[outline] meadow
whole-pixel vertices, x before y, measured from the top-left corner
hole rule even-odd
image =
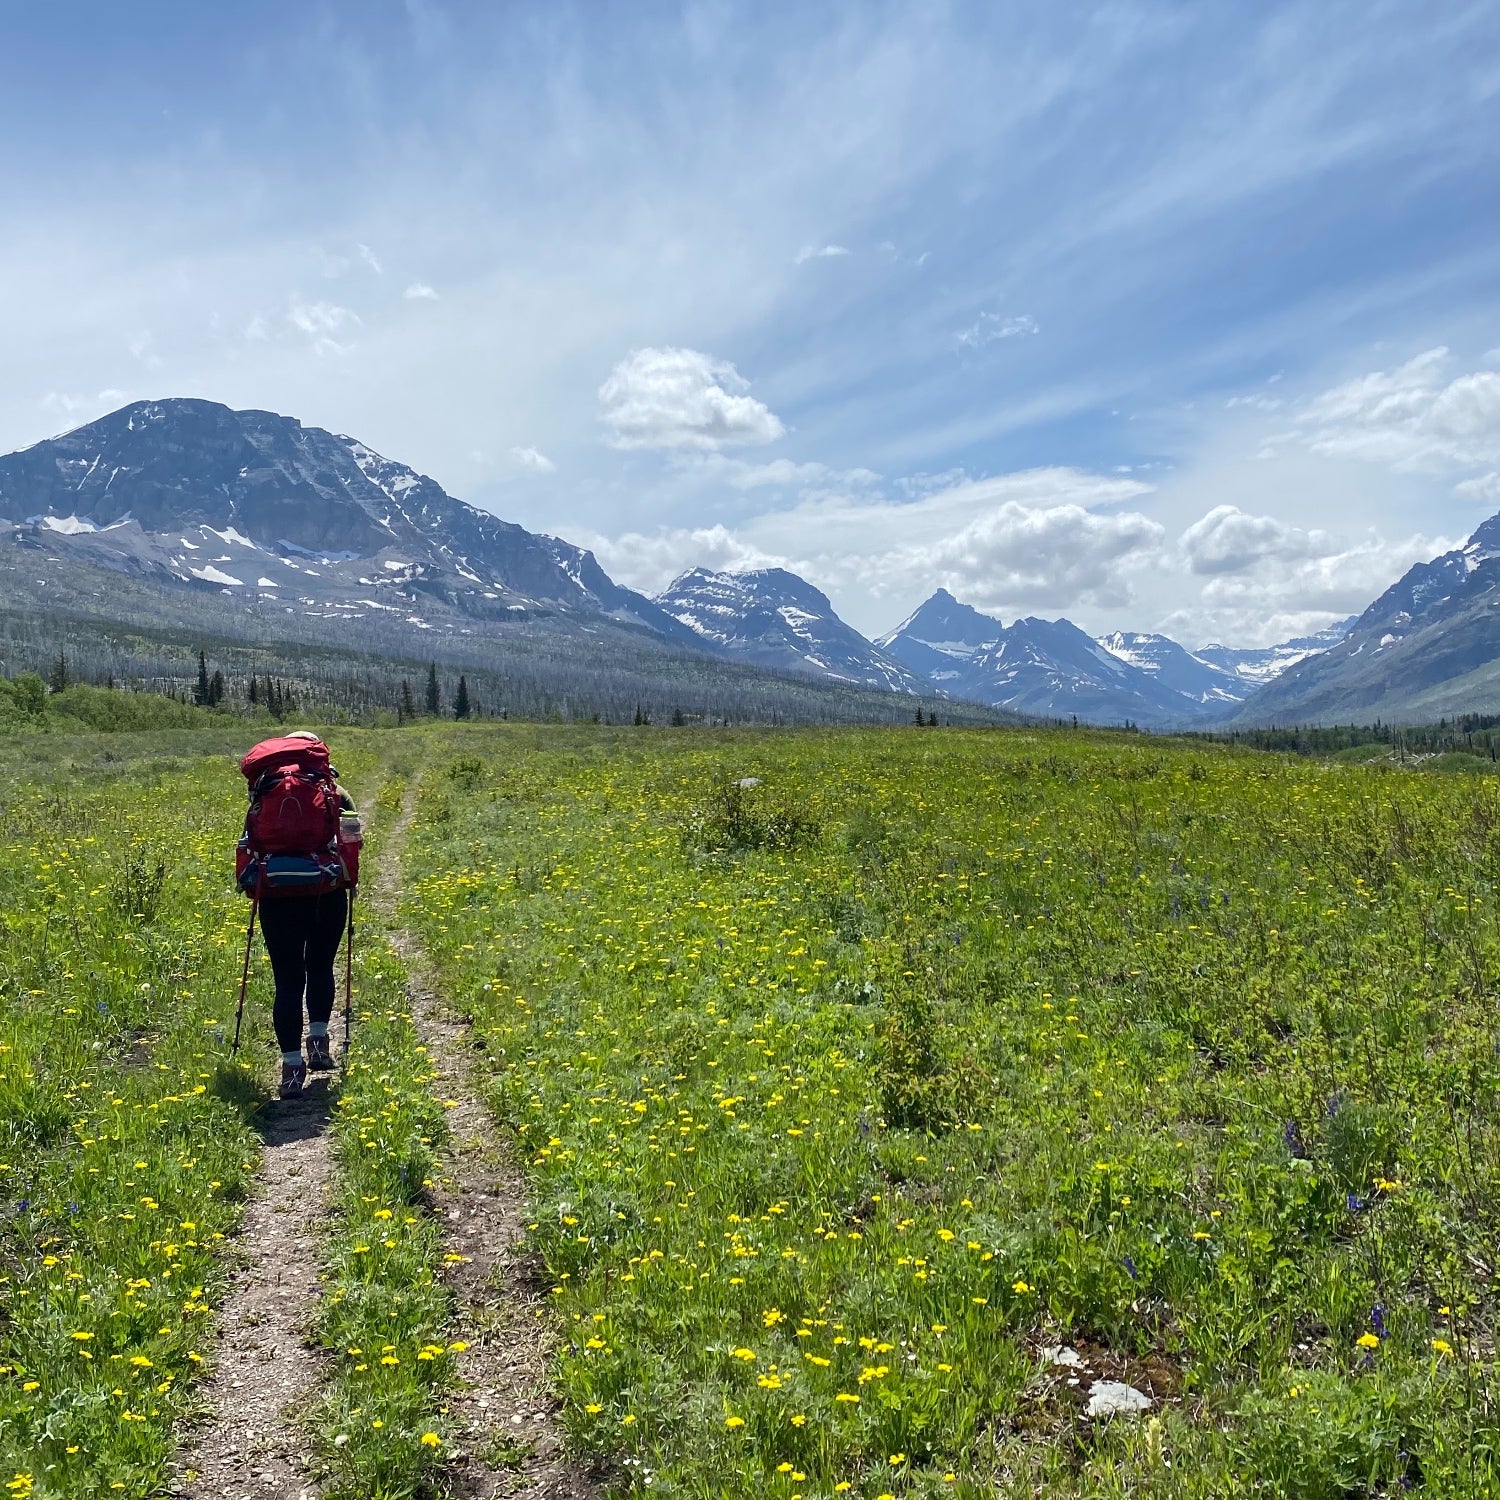
[[[1031,732],[583,733],[557,730],[465,737],[427,773],[409,866],[407,910],[473,1027],[488,1097],[529,1166],[534,1244],[560,1329],[556,1371],[571,1439],[630,1494],[812,1496],[1289,1496],[1500,1493],[1493,1346],[1497,1211],[1496,874],[1500,799],[1490,779],[1402,773],[1126,736]],[[1107,1378],[1152,1398],[1138,1418],[1090,1418],[1088,1397]]]
[[[0,861],[0,1494],[56,1500],[171,1493],[170,1463],[201,1404],[203,1376],[212,1365],[215,1310],[234,1271],[233,1236],[260,1157],[256,1123],[273,1098],[266,965],[257,945],[245,1051],[229,1057],[247,909],[225,878],[245,795],[232,756],[245,745],[239,730],[14,740],[2,769]],[[443,1455],[434,1427],[452,1368],[437,1230],[423,1205],[445,1126],[405,1004],[402,963],[377,926],[358,952],[359,1048],[338,1085],[330,1123],[338,1166],[324,1255],[322,1315],[307,1331],[331,1361],[317,1404],[300,1415],[327,1500],[412,1495]],[[401,784],[381,785],[402,749],[349,735],[338,748],[346,781],[375,801],[375,845]]]
[[[372,868],[401,859],[400,923],[421,936],[450,1006],[471,1022],[473,1078],[527,1173],[530,1259],[551,1306],[556,1388],[569,1444],[616,1495],[803,1497],[1040,1496],[1490,1496],[1500,1491],[1494,1340],[1500,1177],[1494,870],[1500,854],[1500,782],[1126,735],[1015,730],[756,731],[454,724],[334,735],[337,764],[375,818]],[[224,871],[244,797],[229,755],[245,737],[232,726],[192,732],[8,738],[0,755],[0,1478],[6,1496],[158,1495],[201,1392],[271,1076],[261,971],[248,1058],[227,1059],[246,914]],[[328,1497],[441,1494],[456,1329],[429,1192],[444,1142],[444,1107],[405,1005],[403,961],[372,914],[360,960],[361,1026],[331,1117],[337,1172],[322,1264],[321,1389],[301,1418]],[[1150,1398],[1136,1416],[1089,1415],[1104,1380]],[[415,787],[417,815],[403,851],[380,840]]]

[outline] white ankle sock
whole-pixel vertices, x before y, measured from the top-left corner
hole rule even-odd
[[[282,1058],[283,1064],[288,1065],[303,1066],[304,1062],[302,1051],[300,1049],[294,1052],[282,1052]]]

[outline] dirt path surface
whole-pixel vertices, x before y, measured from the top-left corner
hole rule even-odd
[[[314,1500],[319,1491],[301,1465],[305,1439],[295,1417],[323,1376],[323,1358],[305,1339],[316,1314],[321,1226],[325,1219],[330,1153],[327,1131],[330,1104],[327,1078],[315,1076],[302,1100],[266,1104],[257,1123],[265,1142],[257,1195],[249,1202],[236,1243],[242,1261],[219,1315],[214,1371],[204,1390],[209,1413],[177,1458],[177,1495],[205,1500]]]
[[[434,1087],[448,1105],[449,1143],[441,1159],[435,1203],[447,1250],[464,1258],[446,1265],[446,1279],[455,1296],[454,1337],[468,1343],[459,1360],[460,1386],[446,1404],[453,1426],[454,1452],[442,1475],[450,1494],[468,1500],[591,1500],[601,1492],[565,1458],[547,1378],[548,1335],[543,1319],[545,1297],[524,1257],[523,1180],[507,1157],[490,1118],[469,1084],[469,1028],[450,1016],[435,992],[431,969],[420,941],[401,927],[396,909],[401,855],[416,808],[416,779],[407,785],[402,810],[390,833],[366,907],[402,954],[410,978],[409,997],[414,1022],[437,1075]]]

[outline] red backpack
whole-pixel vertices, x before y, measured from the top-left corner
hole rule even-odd
[[[239,888],[251,895],[317,894],[354,886],[358,880],[358,839],[341,836],[341,801],[327,746],[319,739],[296,736],[272,738],[251,748],[239,765],[248,782],[250,801],[235,863]]]

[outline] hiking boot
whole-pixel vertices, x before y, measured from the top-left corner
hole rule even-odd
[[[289,1063],[283,1062],[279,1093],[281,1100],[290,1100],[299,1099],[303,1096],[308,1070],[305,1063]]]
[[[306,1040],[304,1048],[307,1069],[312,1072],[324,1072],[332,1070],[334,1065],[329,1038],[326,1034],[322,1036],[309,1036]]]

